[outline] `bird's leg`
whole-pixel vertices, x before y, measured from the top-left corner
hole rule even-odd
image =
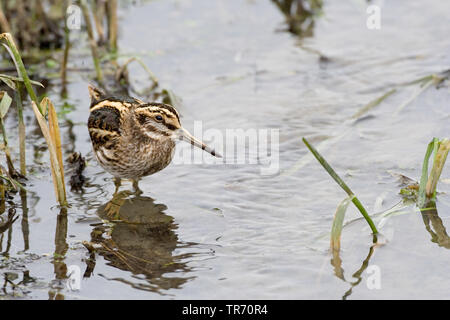
[[[142,194],[144,192],[139,188],[138,184],[139,180],[137,179],[133,179],[132,182],[133,187],[134,191],[134,193],[138,196]]]
[[[117,194],[121,185],[121,178],[114,177],[114,181],[115,189],[114,195]]]
[[[115,177],[112,179],[114,180],[115,190],[113,196],[113,197],[106,205],[105,210],[106,216],[110,219],[118,220],[119,218],[119,212],[121,205],[122,207],[124,195],[122,193],[124,192],[119,192],[119,191],[121,184],[121,178]]]
[[[120,220],[120,209],[125,202],[127,198],[130,194],[130,190],[125,190],[114,194],[112,199],[106,204],[105,208],[105,212],[108,219],[116,220]]]

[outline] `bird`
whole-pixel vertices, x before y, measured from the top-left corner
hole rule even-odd
[[[121,179],[131,179],[136,192],[142,193],[137,182],[143,177],[151,175],[162,170],[170,164],[174,154],[176,141],[181,140],[200,148],[214,156],[220,159],[221,155],[196,138],[181,126],[179,113],[174,107],[168,104],[155,102],[145,102],[139,99],[128,96],[118,97],[89,84],[88,88],[91,101],[88,122],[88,129],[94,153],[97,160],[101,167],[115,178],[116,193],[121,184]]]

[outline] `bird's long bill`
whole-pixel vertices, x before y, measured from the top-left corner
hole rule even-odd
[[[201,141],[197,139],[192,135],[191,135],[186,129],[183,128],[179,129],[179,139],[187,142],[207,152],[216,157],[220,158],[223,157],[219,154],[213,149],[212,149],[205,144]]]

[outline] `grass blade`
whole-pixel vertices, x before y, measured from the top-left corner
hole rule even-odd
[[[5,116],[12,102],[12,98],[8,95],[6,91],[1,91],[3,92],[0,92],[1,101],[0,102],[0,117],[3,119]]]
[[[112,52],[116,52],[117,50],[117,39],[118,31],[117,10],[117,0],[110,0],[106,3],[107,7],[107,14],[108,30],[109,44],[109,48]]]
[[[374,235],[379,234],[372,220],[362,204],[352,191],[342,179],[338,175],[334,170],[328,163],[310,143],[304,138],[302,138],[303,141],[308,148],[314,156],[329,174],[348,195],[352,200],[352,201],[361,213],[369,225]]]
[[[55,144],[50,132],[50,130],[45,120],[37,106],[33,100],[32,104],[33,110],[42,132],[47,143],[50,155],[50,159],[52,175],[53,179],[56,196],[61,206],[66,206],[67,204],[63,176],[64,172],[60,168]]]
[[[0,80],[4,82],[8,85],[11,89],[16,90],[16,86],[15,83],[18,82],[23,82],[25,81],[21,78],[9,75],[4,74],[0,74]],[[31,80],[30,81],[31,84],[40,86],[45,89],[44,85],[37,81]]]
[[[46,97],[43,99],[46,100],[48,107],[48,122],[50,134],[54,145],[58,162],[59,169],[61,173],[62,185],[65,194],[64,172],[62,154],[62,150],[60,132],[56,111],[52,102]]]
[[[433,138],[431,142],[428,145],[422,166],[422,173],[419,186],[418,200],[418,204],[419,208],[423,208],[425,206],[426,200],[426,187],[428,180],[428,175],[429,159],[432,153],[435,148],[435,146],[438,142],[438,138]]]
[[[17,89],[14,93],[14,99],[16,104],[18,119],[19,141],[20,168],[20,173],[24,176],[26,176],[26,148],[25,143],[26,131],[24,119],[23,114],[23,109],[21,93],[22,86],[20,82],[16,82]]]
[[[330,243],[330,247],[332,251],[340,251],[340,241],[343,225],[345,214],[347,210],[348,206],[352,200],[351,197],[348,197],[342,201],[337,208],[334,218],[332,227]]]
[[[2,132],[2,135],[4,144],[4,148],[8,169],[10,177],[11,176],[17,176],[17,173],[14,167],[11,156],[10,150],[8,144],[8,139],[6,134],[6,130],[4,124],[4,117],[6,114],[11,104],[12,100],[7,93],[8,92],[2,91],[0,94],[1,98],[2,98],[0,102],[0,128]]]
[[[359,118],[364,115],[371,110],[383,102],[384,100],[397,91],[396,89],[392,89],[386,93],[385,94],[370,102],[361,109],[350,118],[355,119]]]
[[[158,85],[158,80],[154,74],[146,64],[140,58],[136,57],[130,57],[119,70],[117,73],[120,74],[124,72],[129,64],[134,61],[138,62],[140,65],[147,73],[154,84],[154,85]]]
[[[8,33],[2,33],[0,36],[0,40],[4,40],[7,44],[3,44],[7,50],[10,54],[15,64],[17,71],[19,75],[23,80],[24,84],[31,99],[36,105],[40,112],[40,105],[37,97],[32,87],[31,83],[19,52],[16,46],[12,36]]]
[[[330,175],[338,184],[349,196],[353,196],[354,195],[350,188],[345,183],[328,163],[319,153],[304,137],[302,140],[314,156],[324,168]]]
[[[435,200],[437,183],[438,183],[441,174],[447,158],[448,154],[450,150],[450,139],[444,139],[439,142],[438,149],[435,153],[435,156],[432,169],[426,185],[426,189],[425,191],[426,197]],[[435,144],[436,147],[438,144]]]
[[[89,11],[86,2],[86,0],[79,0],[79,4],[81,8],[84,18],[88,35],[90,47],[91,47],[91,51],[96,72],[97,80],[100,83],[104,82],[103,81],[103,76],[98,56],[97,45],[95,39],[94,40],[93,30],[89,14]]]

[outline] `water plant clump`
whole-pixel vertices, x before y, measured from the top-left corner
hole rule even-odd
[[[445,164],[450,148],[450,139],[446,138],[442,139],[434,138],[428,145],[422,166],[422,174],[420,179],[420,183],[401,175],[402,179],[409,182],[399,191],[404,199],[412,199],[421,211],[433,210],[436,211],[436,201],[437,185]],[[333,252],[340,250],[340,239],[342,230],[344,226],[344,219],[345,213],[350,202],[353,202],[365,219],[371,228],[374,235],[374,244],[376,241],[376,236],[378,232],[370,216],[351,190],[328,163],[312,145],[303,137],[303,141],[314,156],[324,168],[338,184],[349,196],[339,204],[334,217],[331,234],[330,247]],[[430,174],[428,174],[430,158],[433,154],[433,160]],[[386,215],[391,214],[391,210],[387,210]]]
[[[450,148],[450,139],[446,138],[443,139],[433,138],[427,148],[422,166],[422,172],[418,189],[417,202],[418,207],[422,210],[426,209],[430,205],[435,207],[437,189],[437,185],[446,161]],[[433,160],[430,175],[428,172],[431,155]]]
[[[12,36],[8,33],[0,34],[0,40],[11,56],[17,71],[18,77],[13,86],[9,85],[15,90],[20,90],[22,80],[28,93],[32,101],[32,105],[35,115],[46,141],[50,156],[51,170],[54,184],[55,192],[58,201],[61,206],[66,206],[67,202],[64,181],[64,173],[62,160],[61,143],[58,121],[55,109],[50,99],[46,97],[40,101],[39,100],[34,90],[18,49]],[[7,133],[3,124],[3,120],[0,121],[5,149],[4,150],[7,160],[10,176],[19,176],[13,165],[8,146]],[[0,107],[1,119],[5,116],[10,104],[12,103],[12,99],[4,91]],[[23,153],[21,153],[21,165],[22,171],[25,171],[24,165],[25,159],[24,149],[22,146]],[[17,99],[16,103],[21,107],[20,93],[15,95]],[[19,127],[23,125],[23,119],[20,115],[18,118]],[[19,140],[21,145],[24,144],[25,138],[22,136]],[[48,111],[48,123],[45,118]],[[23,135],[24,130],[18,132]]]
[[[7,0],[0,3],[0,32],[14,34],[19,48],[24,52],[24,57],[36,57],[42,50],[55,49],[61,48],[63,44],[63,35],[61,27],[64,20],[64,13],[65,1],[17,1]]]

